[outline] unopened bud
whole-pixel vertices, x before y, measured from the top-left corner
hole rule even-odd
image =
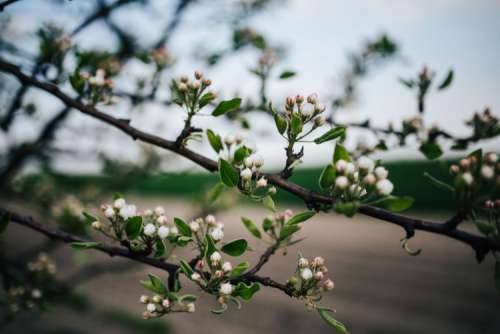
[[[202,72],[198,70],[197,69],[194,73],[194,77],[198,80],[200,80],[203,76]]]

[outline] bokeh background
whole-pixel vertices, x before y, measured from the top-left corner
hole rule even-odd
[[[175,138],[183,126],[183,109],[160,102],[169,99],[169,81],[199,68],[209,77],[222,99],[236,94],[251,102],[259,99],[260,80],[249,70],[255,66],[262,51],[256,47],[233,48],[234,30],[249,26],[263,36],[276,49],[277,61],[266,89],[269,100],[279,106],[288,95],[317,93],[330,110],[332,100],[343,94],[352,59],[368,42],[387,34],[397,45],[397,53],[374,62],[355,84],[356,90],[351,102],[335,110],[337,120],[359,123],[369,118],[374,126],[385,126],[416,115],[415,95],[397,80],[413,76],[426,64],[441,79],[453,68],[455,77],[449,90],[429,93],[424,119],[427,124],[437,123],[455,135],[468,135],[464,121],[488,105],[496,116],[500,107],[499,1],[417,1],[247,0],[125,1],[123,6],[96,20],[71,39],[81,50],[118,51],[129,41],[139,50],[146,50],[167,34],[164,43],[176,62],[161,75],[156,100],[136,105],[124,95],[115,106],[102,106],[102,110],[131,120],[132,125],[166,138]],[[410,257],[398,245],[404,231],[390,225],[359,216],[351,220],[332,214],[321,214],[303,229],[304,242],[273,258],[263,272],[286,281],[299,250],[311,257],[325,256],[337,289],[323,301],[337,309],[337,316],[355,333],[500,333],[500,302],[493,283],[493,260],[477,265],[472,250],[456,242],[423,233],[411,240],[411,248],[424,250],[418,257]],[[149,148],[91,118],[71,110],[40,152],[33,153],[18,170],[12,189],[0,191],[1,203],[28,211],[36,216],[72,230],[82,208],[94,210],[114,192],[123,193],[142,210],[164,204],[169,216],[193,218],[213,211],[225,222],[229,239],[246,233],[239,218],[246,215],[259,222],[269,212],[229,192],[213,207],[206,204],[206,193],[217,181],[217,177],[168,152]],[[277,292],[265,289],[239,311],[232,310],[219,317],[209,312],[215,301],[203,296],[196,313],[143,322],[140,318],[143,306],[136,301],[144,291],[138,283],[151,269],[119,259],[110,259],[95,252],[82,253],[48,241],[21,227],[11,226],[2,239],[2,260],[30,260],[40,250],[48,252],[58,265],[58,279],[71,287],[48,313],[25,312],[1,329],[7,333],[249,333],[268,332],[283,333],[330,332],[329,328],[300,304]],[[109,6],[116,1],[20,1],[0,12],[0,54],[31,71],[39,42],[36,31],[48,22],[71,32],[100,6]],[[424,170],[447,181],[449,163],[465,153],[447,150],[441,159],[429,163],[410,141],[408,146],[374,154],[386,162],[397,194],[414,196],[417,202],[409,214],[444,220],[454,208],[452,199],[426,182],[422,175]],[[4,166],[14,148],[36,141],[45,125],[62,109],[60,102],[32,88],[25,95],[14,122],[0,133],[0,166]],[[264,157],[266,171],[279,170],[284,164],[283,139],[275,133],[271,117],[258,111],[244,115],[252,128],[246,129],[239,120],[196,117],[193,125],[213,129],[222,135],[241,135]],[[305,160],[291,180],[316,190],[321,168],[331,160],[332,146],[305,144]],[[113,81],[116,91],[135,92],[140,82],[150,80],[154,69],[134,57],[122,65],[123,72]],[[19,87],[13,78],[0,73],[0,115],[4,115]],[[372,134],[356,128],[348,133],[347,148],[374,142]],[[279,191],[276,198],[280,209],[302,210],[300,201]],[[216,158],[206,141],[190,143],[191,149]],[[480,146],[489,151],[500,152],[499,139],[483,141]],[[286,69],[297,73],[284,81],[277,77]],[[255,241],[252,260],[266,246]],[[69,56],[64,65],[70,69],[76,61]],[[214,64],[209,63],[216,54],[220,59]],[[71,92],[69,83],[62,86]]]

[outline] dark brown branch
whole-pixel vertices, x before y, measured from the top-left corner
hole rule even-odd
[[[86,105],[64,93],[56,85],[41,82],[22,73],[18,67],[0,58],[0,71],[10,73],[25,85],[30,85],[41,89],[60,99],[65,104],[117,128],[129,135],[135,140],[139,140],[168,150],[176,153],[194,162],[209,171],[213,172],[217,170],[217,162],[184,147],[176,145],[175,141],[170,141],[137,129],[126,122],[104,113],[91,106]],[[403,227],[409,237],[413,236],[416,230],[420,230],[443,235],[462,242],[472,247],[476,252],[477,259],[481,261],[489,251],[500,251],[500,242],[456,229],[449,230],[445,223],[430,221],[393,213],[377,207],[365,205],[360,207],[359,213],[391,223]],[[272,184],[302,199],[307,205],[318,204],[326,204],[330,206],[333,202],[333,198],[315,192],[288,181],[279,175],[273,174],[264,174]]]
[[[6,7],[19,1],[21,0],[7,0],[5,1],[0,3],[0,12],[2,12]]]

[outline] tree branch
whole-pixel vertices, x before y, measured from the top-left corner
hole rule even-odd
[[[12,74],[24,85],[30,85],[41,89],[56,97],[68,106],[111,125],[129,135],[135,140],[140,140],[176,153],[194,162],[209,171],[213,172],[217,170],[217,162],[184,147],[176,145],[175,141],[170,141],[145,132],[133,127],[127,122],[104,113],[92,106],[86,105],[64,93],[56,86],[52,84],[41,82],[35,78],[27,76],[16,66],[0,58],[0,71]],[[412,237],[416,230],[420,230],[440,234],[469,245],[475,250],[477,259],[481,261],[488,252],[500,250],[500,242],[485,237],[481,237],[458,229],[449,229],[445,223],[430,221],[393,213],[377,207],[362,205],[358,211],[362,214],[401,226],[406,232],[408,237]],[[263,174],[274,185],[302,199],[307,205],[316,204],[323,204],[332,205],[334,198],[320,194],[289,181],[276,174]]]
[[[0,3],[0,12],[2,12],[6,7],[19,1],[21,0],[7,0],[5,1]]]

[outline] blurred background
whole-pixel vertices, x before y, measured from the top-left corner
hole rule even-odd
[[[185,112],[170,100],[170,80],[199,69],[214,82],[212,86],[222,100],[241,95],[245,111],[222,118],[196,116],[194,126],[213,129],[222,136],[241,135],[265,160],[265,171],[278,171],[284,166],[284,139],[277,134],[271,117],[261,109],[269,102],[281,109],[287,95],[317,93],[334,123],[351,124],[399,128],[418,114],[416,95],[400,79],[415,78],[426,65],[439,83],[453,70],[453,81],[447,90],[430,89],[422,119],[428,128],[436,124],[455,136],[469,136],[474,127],[465,122],[488,106],[495,117],[500,107],[499,24],[499,1],[441,1],[223,0],[153,0],[41,1],[21,0],[0,11],[0,56],[22,66],[23,70],[72,92],[68,77],[75,68],[93,71],[101,67],[117,70],[112,82],[116,101],[99,109],[130,121],[133,126],[172,140],[182,130]],[[112,128],[63,105],[59,101],[36,89],[23,89],[13,77],[0,73],[0,205],[22,210],[70,232],[87,235],[80,212],[84,209],[95,212],[102,202],[111,201],[111,194],[119,191],[142,210],[163,204],[169,217],[180,216],[190,219],[213,212],[225,222],[229,239],[247,233],[240,222],[240,215],[262,220],[269,212],[229,191],[214,205],[208,203],[206,194],[218,180],[189,161],[139,143]],[[337,316],[354,333],[500,333],[499,299],[494,290],[492,260],[478,266],[471,249],[459,243],[420,232],[410,243],[413,249],[424,249],[420,255],[412,258],[399,247],[403,231],[391,225],[358,216],[351,220],[332,214],[320,214],[300,232],[307,240],[274,257],[263,272],[283,281],[292,273],[291,265],[299,250],[309,257],[325,256],[337,288],[324,302],[337,308]],[[219,317],[208,312],[215,301],[203,296],[196,314],[142,321],[138,298],[144,291],[138,282],[152,269],[120,259],[112,259],[92,251],[83,253],[47,240],[19,226],[11,226],[1,239],[2,266],[22,276],[23,266],[44,251],[57,264],[57,286],[47,312],[19,312],[12,318],[2,290],[2,304],[6,317],[1,331],[7,333],[183,333],[330,332],[315,314],[306,312],[302,304],[266,288],[240,311],[232,310]],[[402,146],[397,137],[380,136],[359,125],[349,129],[346,145],[353,154],[369,152],[383,141],[388,148],[374,151],[372,156],[385,161],[397,195],[412,195],[416,200],[412,215],[445,220],[454,208],[453,199],[430,185],[422,175],[426,172],[447,181],[449,163],[478,147],[499,153],[500,140],[491,138],[469,146],[466,151],[453,150],[449,142],[441,141],[444,154],[439,160],[428,161],[419,150],[418,134],[410,135]],[[331,160],[333,146],[306,143],[304,160],[291,180],[316,190],[322,167]],[[50,35],[71,37],[72,51],[48,65],[41,58],[44,43]],[[279,208],[301,211],[302,202],[279,190],[276,199]],[[205,140],[189,142],[189,148],[215,159],[215,154]],[[247,259],[253,262],[265,245],[254,242],[255,253]],[[161,50],[165,63],[161,67],[151,50]]]

